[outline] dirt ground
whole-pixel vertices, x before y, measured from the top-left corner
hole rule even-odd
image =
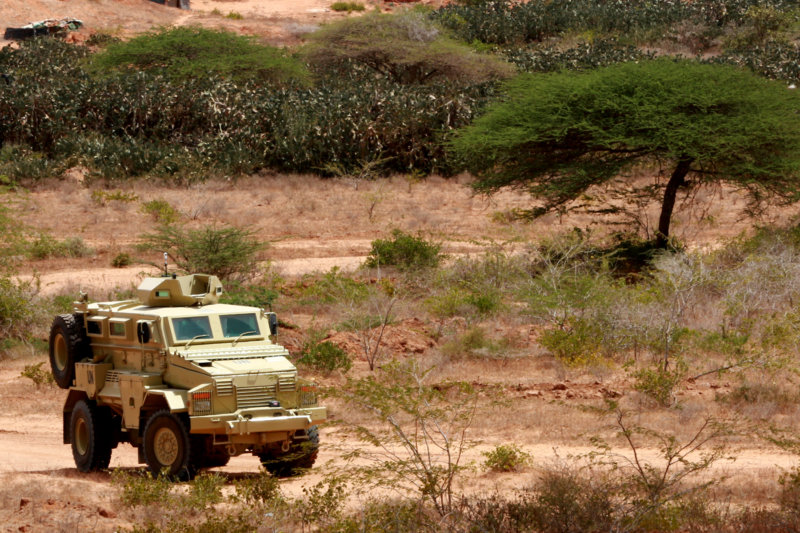
[[[357,269],[368,253],[371,241],[397,228],[438,239],[451,256],[479,253],[494,245],[512,250],[574,227],[595,228],[593,216],[549,217],[530,224],[510,221],[504,214],[531,204],[526,195],[509,191],[489,199],[471,194],[465,177],[419,181],[398,177],[383,181],[324,180],[309,176],[263,176],[231,182],[211,182],[182,189],[143,184],[124,189],[88,187],[78,180],[53,181],[30,191],[5,194],[5,203],[15,209],[25,227],[61,238],[79,236],[96,251],[90,258],[37,260],[24,266],[25,275],[39,277],[43,294],[76,294],[81,288],[98,300],[135,285],[142,274],[156,269],[143,263],[119,270],[110,266],[111,258],[122,250],[156,263],[134,248],[141,234],[153,230],[157,223],[141,206],[154,198],[168,201],[188,226],[215,223],[250,227],[260,239],[272,243],[263,255],[264,264],[288,279],[332,268]],[[466,360],[456,366],[442,366],[436,379],[470,379],[477,388],[499,386],[511,404],[500,416],[475,422],[472,436],[480,442],[465,457],[477,467],[464,478],[464,490],[477,495],[497,491],[506,495],[532,481],[541,467],[590,450],[588,437],[594,434],[609,438],[618,454],[629,453],[609,422],[583,408],[602,405],[605,399],[620,399],[635,411],[639,401],[619,375],[598,369],[576,371],[552,366],[531,344],[530,353],[520,358],[501,362]],[[42,351],[19,349],[0,357],[0,531],[113,530],[132,525],[109,486],[109,474],[80,475],[75,469],[69,446],[62,444],[61,407],[65,392],[52,386],[37,387],[19,374],[27,364],[44,359]],[[746,503],[769,501],[778,492],[777,475],[796,464],[797,460],[745,434],[734,440],[730,451],[737,461],[717,463],[711,474],[727,478],[717,489],[720,501]],[[711,248],[753,226],[742,214],[744,201],[730,190],[701,191],[696,208],[680,207],[674,228],[690,247]],[[671,415],[648,415],[647,423],[686,437],[717,395],[731,389],[731,382],[711,376],[685,388],[680,399],[683,409]],[[430,365],[437,365],[436,341],[424,322],[407,316],[385,334],[392,353],[415,355]],[[326,465],[360,444],[342,427],[324,427],[319,467],[302,478],[282,481],[282,490],[291,496],[321,480]],[[519,473],[504,474],[488,473],[480,466],[483,452],[508,441],[516,443],[534,456],[534,465]],[[241,456],[219,471],[232,480],[258,471],[258,461],[252,456]],[[138,467],[136,451],[124,443],[113,454],[111,467],[129,469]],[[510,325],[501,333],[524,347],[532,332],[526,324]],[[315,318],[285,309],[290,322],[306,328]],[[281,341],[296,352],[300,340],[288,331]],[[330,339],[344,346],[358,342],[339,333]],[[357,360],[352,375],[367,375],[366,363]],[[643,455],[657,462],[658,451],[646,446]],[[791,217],[789,211],[771,216]]]
[[[36,21],[53,18],[58,19],[67,17],[76,18],[84,22],[83,28],[71,34],[69,39],[80,42],[95,32],[103,32],[122,37],[127,37],[162,26],[181,26],[192,25],[229,30],[248,35],[252,35],[270,44],[282,46],[297,44],[305,33],[312,31],[325,22],[354,15],[333,11],[329,7],[335,0],[191,0],[191,10],[182,10],[157,4],[149,0],[4,0],[0,5],[0,31],[4,31],[6,27],[17,27]],[[376,0],[363,1],[367,8],[388,11],[395,9],[397,5]],[[438,4],[441,0],[426,0],[420,3]],[[10,43],[0,35],[0,47]]]

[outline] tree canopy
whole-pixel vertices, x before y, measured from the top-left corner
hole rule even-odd
[[[310,43],[306,51],[310,64],[323,68],[334,68],[352,62],[362,64],[383,74],[399,83],[421,83],[436,79],[482,81],[509,77],[515,71],[511,65],[491,55],[477,53],[469,47],[445,36],[437,26],[426,16],[413,10],[398,14],[372,13],[359,17],[345,19],[327,25],[308,36]]]
[[[269,83],[306,82],[309,75],[304,65],[296,59],[289,57],[282,49],[257,43],[253,38],[226,31],[212,30],[196,27],[178,27],[159,30],[141,35],[128,41],[110,44],[106,50],[92,57],[91,66],[94,71],[103,72],[134,67],[140,70],[161,72],[171,78],[182,79],[212,75],[240,80],[256,80]]]
[[[756,203],[766,198],[794,201],[800,197],[800,95],[781,84],[760,78],[749,72],[728,66],[704,64],[688,60],[659,59],[611,66],[583,73],[565,72],[540,75],[523,75],[505,84],[505,97],[471,125],[458,132],[451,146],[476,175],[475,189],[490,193],[506,186],[524,188],[545,202],[534,214],[540,214],[564,206],[590,188],[616,178],[638,165],[656,163],[669,178],[661,186],[663,196],[657,236],[658,244],[666,245],[677,189],[705,182],[726,181],[747,190]]]

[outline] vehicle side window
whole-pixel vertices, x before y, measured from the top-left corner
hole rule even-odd
[[[126,328],[127,324],[126,322],[120,322],[114,321],[110,323],[110,335],[112,336],[127,337],[127,332]]]
[[[91,319],[87,321],[87,330],[89,335],[102,335],[102,320],[93,320]]]
[[[194,338],[212,338],[212,334],[208,316],[197,317],[177,318],[172,319],[174,330],[176,340],[190,340]]]
[[[237,337],[241,335],[245,336],[256,335],[260,335],[260,330],[258,325],[258,321],[254,313],[247,314],[225,315],[220,315],[220,320],[224,337],[227,338]]]

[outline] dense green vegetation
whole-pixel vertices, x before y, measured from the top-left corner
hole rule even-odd
[[[127,42],[96,38],[91,41],[108,48],[98,51],[49,39],[24,42],[19,50],[0,50],[0,69],[8,78],[0,92],[0,175],[14,182],[29,182],[57,175],[78,164],[90,169],[90,178],[112,180],[149,176],[181,184],[217,176],[235,176],[267,169],[276,171],[357,173],[367,164],[375,172],[453,173],[462,170],[462,162],[451,157],[443,147],[452,131],[468,124],[496,94],[493,79],[510,73],[505,59],[522,71],[585,70],[653,55],[653,50],[714,51],[711,61],[743,65],[767,77],[798,83],[797,12],[790,1],[734,0],[602,2],[598,0],[534,1],[521,4],[502,1],[453,4],[432,12],[414,11],[399,15],[369,15],[331,25],[310,36],[312,46],[305,52],[315,75],[311,81],[299,57],[228,33],[194,28],[156,31]],[[387,39],[369,39],[377,33]]]
[[[419,12],[410,11],[397,15],[390,15],[374,13],[329,24],[309,36],[310,41],[305,55],[317,69],[347,69],[353,63],[363,65],[401,84],[433,82],[444,80],[464,81],[472,83],[508,77],[514,72],[510,65],[491,55],[477,53],[466,45],[449,38],[426,16]]]
[[[308,78],[308,73],[302,63],[289,57],[280,49],[258,44],[251,38],[232,33],[209,30],[201,28],[178,27],[144,34],[125,42],[112,43],[104,50],[91,57],[90,71],[101,74],[113,71],[143,71],[160,73],[175,79],[187,79],[207,77],[229,78],[239,81],[249,80],[278,85],[290,83],[304,83]]]
[[[522,75],[506,86],[503,101],[493,105],[474,124],[462,130],[454,139],[454,147],[478,178],[473,187],[484,192],[511,186],[525,189],[545,201],[538,213],[559,209],[589,190],[645,164],[662,166],[664,175],[669,177],[664,188],[656,237],[662,247],[667,244],[672,213],[679,188],[724,180],[750,192],[756,201],[768,194],[792,201],[800,190],[800,126],[794,114],[800,106],[800,96],[782,85],[732,67],[666,59],[626,63],[581,73],[564,72],[548,75]]]

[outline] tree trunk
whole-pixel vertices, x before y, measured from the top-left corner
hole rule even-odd
[[[685,177],[688,173],[692,162],[691,158],[684,157],[680,159],[667,184],[665,190],[656,238],[656,246],[660,248],[666,248],[668,241],[671,218],[675,203],[677,192],[680,187],[686,184]]]

